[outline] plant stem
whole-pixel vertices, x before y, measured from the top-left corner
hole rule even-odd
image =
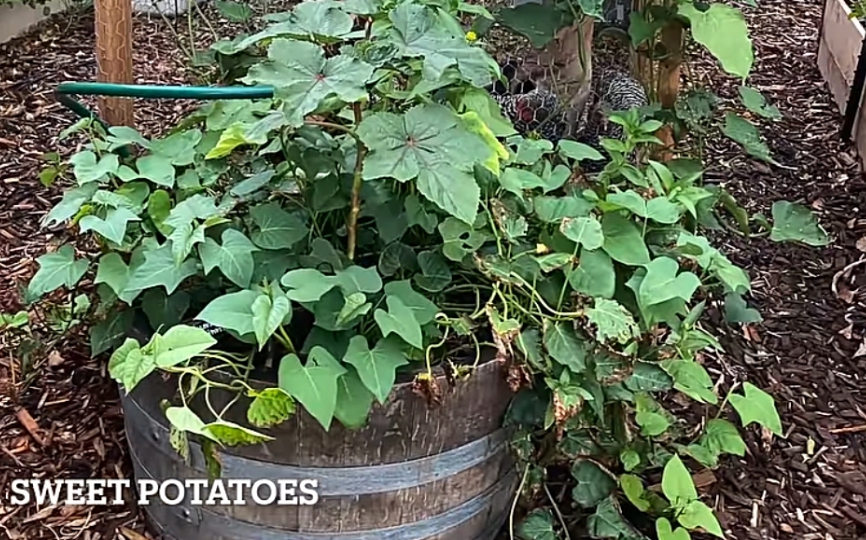
[[[363,162],[367,149],[355,134],[357,146],[351,197],[351,207],[348,218],[347,227],[348,236],[347,245],[347,256],[350,260],[354,260],[357,243],[357,236],[358,220],[361,205],[360,196],[362,185],[362,172]],[[360,124],[362,117],[360,103],[353,103],[354,118],[356,127]]]

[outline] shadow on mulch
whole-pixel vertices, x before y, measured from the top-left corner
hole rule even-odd
[[[816,210],[835,242],[822,249],[775,244],[766,239],[745,240],[728,235],[722,239],[732,260],[748,269],[754,279],[753,301],[765,321],[736,332],[714,319],[726,353],[705,360],[714,375],[723,379],[722,387],[748,379],[776,396],[787,438],[771,440],[752,428],[746,436],[749,452],[744,459],[730,459],[705,482],[708,501],[717,509],[728,537],[740,540],[852,540],[866,538],[866,395],[863,391],[866,362],[866,299],[863,293],[866,250],[866,184],[849,149],[837,141],[841,119],[816,68],[816,42],[821,0],[765,0],[760,10],[747,10],[759,61],[749,83],[764,92],[785,116],[777,124],[760,123],[776,159],[791,169],[766,166],[743,157],[742,152],[727,141],[710,141],[708,179],[725,184],[750,211],[769,215],[772,202],[781,199],[802,201]],[[39,231],[38,220],[58,198],[58,189],[45,190],[36,179],[44,151],[73,151],[74,141],[57,142],[56,135],[75,119],[51,98],[52,87],[65,80],[92,80],[95,69],[91,18],[84,16],[69,24],[56,16],[34,33],[0,47],[0,231],[0,312],[18,309],[17,285],[35,271],[33,260],[64,233]],[[89,359],[85,336],[72,336],[58,347],[52,359],[39,362],[40,378],[20,392],[20,365],[9,344],[0,342],[0,491],[14,478],[120,478],[129,475],[122,421],[116,389],[106,376],[104,362]],[[12,540],[73,539],[112,540],[120,527],[143,530],[135,508],[89,507],[56,508],[4,507],[0,501],[0,529]],[[170,30],[158,19],[137,18],[135,32],[137,82],[185,84],[192,80]],[[151,101],[137,104],[137,121],[150,134],[173,122],[190,104]],[[737,98],[736,82],[723,76],[710,58],[700,58],[693,72],[727,99]]]

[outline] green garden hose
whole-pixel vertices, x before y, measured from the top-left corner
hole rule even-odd
[[[94,118],[107,128],[108,126],[94,113],[73,97],[85,95],[153,99],[231,100],[236,99],[268,99],[273,97],[274,89],[270,86],[231,86],[227,87],[148,85],[118,84],[84,82],[61,83],[55,91],[55,97],[63,105],[78,115],[85,118]]]
[[[74,97],[82,95],[155,99],[231,100],[236,99],[268,99],[273,97],[274,89],[270,86],[248,86],[213,87],[199,86],[141,85],[83,82],[60,83],[55,92],[55,98],[63,105],[82,118],[92,118],[108,130],[110,126]],[[117,150],[122,157],[128,157],[130,153],[128,148],[122,147]]]

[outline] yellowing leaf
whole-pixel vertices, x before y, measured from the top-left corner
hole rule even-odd
[[[243,124],[235,123],[223,131],[218,142],[205,156],[205,160],[219,159],[227,156],[238,147],[250,143],[245,136],[245,128]]]
[[[486,145],[491,151],[490,155],[482,162],[483,166],[498,176],[500,173],[500,161],[504,161],[508,159],[509,155],[508,151],[505,147],[495,136],[487,125],[475,111],[468,111],[459,115],[466,129],[482,138]]]

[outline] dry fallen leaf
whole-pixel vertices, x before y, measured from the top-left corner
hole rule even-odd
[[[854,354],[854,358],[857,358],[862,356],[866,356],[866,338],[864,338],[864,339],[859,346],[857,350]]]
[[[50,367],[55,367],[59,366],[65,362],[65,360],[60,353],[56,349],[49,354],[48,359],[48,363]]]
[[[841,335],[847,339],[852,339],[853,335],[853,323],[852,323],[838,332]]]
[[[715,483],[717,479],[714,474],[710,469],[706,469],[692,476],[694,484],[697,489],[702,489],[707,487]]]
[[[855,293],[846,286],[844,284],[840,283],[837,288],[836,295],[839,299],[849,304],[853,303],[855,299]]]
[[[128,540],[149,540],[148,538],[137,532],[124,526],[119,526],[118,531]]]
[[[862,252],[866,252],[866,236],[865,236],[856,241],[856,245],[855,243],[856,248]]]
[[[753,342],[760,343],[761,341],[760,335],[755,327],[751,325],[743,325],[742,328],[743,335],[746,340]]]

